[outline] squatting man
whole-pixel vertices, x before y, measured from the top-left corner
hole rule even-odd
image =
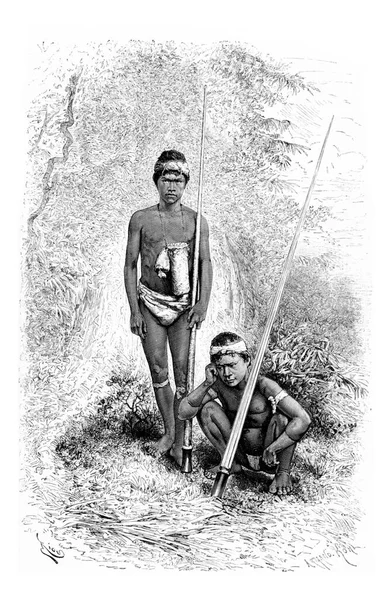
[[[291,492],[292,486],[290,471],[293,456],[296,445],[310,426],[310,417],[297,401],[290,396],[275,382],[265,376],[259,375],[250,404],[236,455],[233,462],[231,473],[240,473],[243,467],[275,473],[274,478],[269,488],[270,492],[284,495]],[[206,365],[204,382],[183,399],[179,408],[179,418],[185,420],[197,416],[202,431],[217,450],[222,458],[230,436],[233,424],[249,375],[251,360],[244,340],[235,333],[223,332],[212,340],[210,350],[210,364]],[[218,472],[219,464],[211,471]]]
[[[125,284],[131,312],[130,325],[132,333],[140,336],[150,371],[156,400],[164,423],[164,434],[156,445],[157,454],[169,453],[178,464],[182,465],[182,452],[184,423],[177,418],[179,405],[186,392],[186,381],[190,334],[194,323],[198,329],[206,316],[212,283],[212,270],[209,246],[209,234],[207,220],[202,216],[201,223],[199,260],[199,301],[191,308],[191,288],[197,212],[180,203],[190,177],[189,169],[184,154],[175,150],[168,150],[160,155],[154,167],[153,179],[159,195],[158,202],[151,206],[135,212],[130,219],[124,272]],[[168,377],[168,358],[167,343],[171,352],[176,390],[174,395]],[[138,282],[137,269],[139,255],[141,276]]]

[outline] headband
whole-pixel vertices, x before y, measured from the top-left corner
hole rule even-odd
[[[226,345],[222,346],[210,346],[210,356],[220,353],[225,354],[233,352],[239,353],[240,352],[247,352],[247,348],[245,343],[242,339],[241,341]]]
[[[165,162],[157,161],[154,166],[154,173],[161,172],[161,176],[166,172],[170,171],[174,171],[184,175],[188,180],[190,176],[189,168],[186,162],[178,161],[169,161]]]

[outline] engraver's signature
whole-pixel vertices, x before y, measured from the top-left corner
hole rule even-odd
[[[49,544],[46,544],[39,539],[38,533],[36,533],[37,540],[39,541],[40,545],[40,549],[41,553],[47,556],[57,564],[58,564],[58,560],[56,559],[60,559],[65,556],[63,551],[59,549],[55,548]]]
[[[335,549],[325,550],[320,554],[309,559],[305,559],[306,564],[310,567],[323,567],[329,569],[330,567],[329,562],[333,559],[338,557],[342,557],[348,565],[355,567],[358,566],[351,562],[347,559],[346,554],[357,554],[352,548],[351,550],[345,549],[341,549],[333,548]]]

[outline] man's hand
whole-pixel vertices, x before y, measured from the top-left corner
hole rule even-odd
[[[279,463],[277,459],[276,452],[272,449],[271,451],[271,446],[270,446],[264,451],[262,459],[269,466],[277,466]]]
[[[205,371],[205,378],[207,385],[211,385],[216,381],[217,377],[217,371],[215,366],[212,362],[206,366]]]
[[[144,340],[147,332],[147,327],[143,317],[140,312],[135,314],[132,314],[130,318],[130,328],[132,333],[139,336],[140,337]]]
[[[187,328],[191,329],[195,323],[198,330],[200,328],[202,323],[205,319],[206,315],[206,308],[199,300],[190,310],[188,316],[188,324]]]

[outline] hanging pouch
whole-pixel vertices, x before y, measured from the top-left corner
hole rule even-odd
[[[168,247],[168,252],[170,260],[171,273],[172,277],[172,291],[175,296],[181,296],[188,293],[190,290],[189,275],[188,260],[189,248],[188,243],[184,242],[169,244]]]
[[[155,269],[157,273],[160,278],[166,278],[168,273],[170,270],[170,262],[168,250],[165,246],[159,254],[156,261],[155,265]]]

